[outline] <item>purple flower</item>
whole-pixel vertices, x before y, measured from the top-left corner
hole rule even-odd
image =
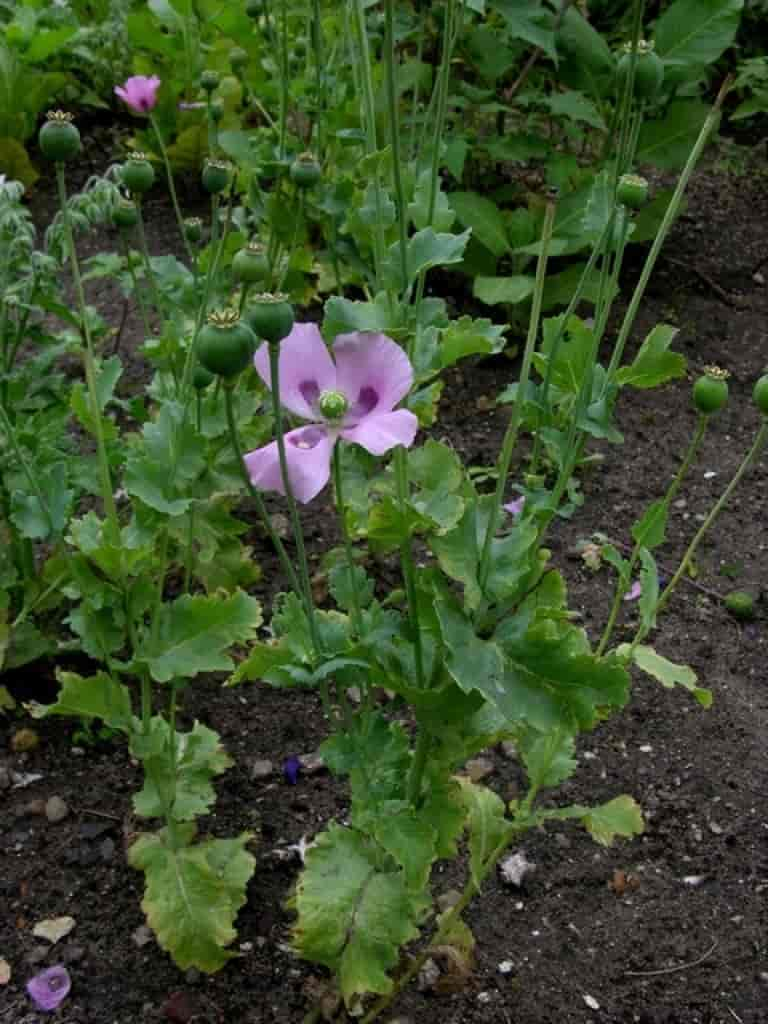
[[[140,114],[147,114],[155,107],[157,100],[157,94],[161,81],[157,76],[134,76],[127,79],[123,86],[115,86],[114,91],[131,109]]]
[[[284,761],[283,767],[283,771],[286,781],[293,786],[297,784],[301,766],[301,762],[298,756],[292,755]]]
[[[521,515],[525,504],[525,496],[521,496],[521,497],[503,505],[502,508],[512,516],[517,517]]]
[[[290,411],[311,423],[284,434],[289,478],[293,494],[302,504],[311,501],[328,482],[333,448],[338,438],[360,445],[374,455],[381,455],[398,445],[410,447],[419,425],[416,416],[408,410],[394,408],[410,390],[413,380],[412,367],[405,352],[391,339],[380,333],[354,333],[338,336],[333,345],[333,359],[315,324],[296,324],[279,348],[280,402]],[[285,493],[280,469],[277,443],[273,442],[246,455],[245,461],[254,487]],[[255,367],[267,386],[271,386],[268,345],[263,343],[254,357]]]
[[[70,976],[64,966],[56,965],[41,972],[28,981],[26,987],[31,998],[40,1010],[49,1011],[56,1009],[69,993],[71,986]]]

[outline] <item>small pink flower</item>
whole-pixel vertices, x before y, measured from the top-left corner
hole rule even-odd
[[[57,965],[44,970],[28,981],[26,987],[29,995],[40,1010],[47,1011],[54,1010],[67,996],[71,988],[71,980],[67,971],[63,966]]]
[[[413,382],[413,371],[408,357],[399,345],[383,334],[358,332],[338,336],[333,345],[333,359],[315,324],[296,324],[279,348],[280,403],[294,414],[311,422],[284,435],[289,478],[293,494],[302,504],[311,501],[328,482],[333,448],[338,438],[360,445],[374,455],[381,455],[399,445],[411,447],[418,427],[417,417],[409,410],[393,408],[408,394]],[[246,455],[245,462],[254,486],[261,490],[284,492],[276,441]],[[268,345],[262,344],[254,358],[255,367],[267,386],[271,386]]]
[[[140,114],[147,114],[154,108],[157,102],[157,93],[162,81],[156,76],[134,76],[127,79],[123,86],[115,86],[114,91],[131,109]]]
[[[525,496],[521,496],[521,497],[503,505],[502,508],[508,513],[514,517],[519,517],[522,513],[525,502]]]
[[[642,588],[639,581],[634,581],[622,600],[627,601],[627,602],[636,600],[642,595]]]

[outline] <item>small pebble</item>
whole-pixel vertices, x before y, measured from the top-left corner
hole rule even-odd
[[[187,984],[193,985],[199,983],[201,976],[200,971],[193,967],[191,967],[186,971],[184,976]]]
[[[599,1010],[600,1006],[599,1002],[591,995],[584,995],[583,999],[585,1003],[590,1009],[595,1010]]]
[[[251,779],[255,781],[264,779],[272,775],[274,768],[273,761],[266,759],[253,761],[251,772]]]
[[[50,823],[55,824],[64,820],[69,815],[69,808],[66,802],[60,796],[52,796],[47,801],[45,805],[45,815]]]
[[[104,839],[99,846],[99,854],[102,860],[106,863],[110,862],[113,859],[115,851],[115,842],[110,837]]]
[[[135,945],[141,948],[151,941],[153,937],[153,934],[150,928],[146,925],[139,925],[132,934],[132,939]]]
[[[424,963],[421,968],[418,975],[417,988],[423,992],[431,990],[440,978],[440,968],[432,958],[428,958]]]
[[[504,882],[519,888],[521,885],[526,875],[535,870],[535,864],[529,862],[523,852],[519,852],[509,856],[502,861],[499,866],[500,873]]]
[[[16,753],[20,753],[30,751],[35,749],[39,746],[40,740],[39,735],[33,730],[29,728],[23,728],[16,731],[11,740],[11,749]]]
[[[315,752],[309,753],[300,755],[299,759],[302,771],[307,775],[313,775],[325,770],[325,765],[321,756]]]
[[[510,740],[506,740],[501,743],[501,749],[504,756],[510,760],[516,760],[518,756],[517,748],[514,742]]]
[[[506,960],[498,963],[498,969],[500,973],[505,975],[510,973],[514,970],[514,965],[510,960]]]

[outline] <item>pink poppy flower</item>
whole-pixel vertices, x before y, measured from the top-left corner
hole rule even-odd
[[[284,434],[289,479],[294,496],[302,503],[310,502],[328,482],[333,448],[338,438],[360,445],[374,455],[381,455],[399,445],[411,447],[418,427],[417,417],[409,410],[393,408],[408,394],[413,382],[413,371],[408,357],[399,345],[384,335],[376,333],[354,333],[338,336],[332,345],[333,359],[315,324],[296,324],[280,346],[279,364],[281,404],[290,411],[310,423]],[[246,455],[245,462],[254,486],[259,489],[285,493],[280,470],[277,442],[273,442]],[[257,371],[267,385],[271,386],[268,345],[264,343],[255,354],[254,361]]]
[[[628,591],[625,595],[623,600],[628,602],[637,600],[642,595],[642,588],[639,581],[634,581]]]
[[[57,965],[42,971],[28,981],[26,987],[31,998],[39,1009],[45,1011],[52,1011],[61,1003],[68,994],[71,988],[71,980],[67,971],[63,966]]]
[[[162,81],[156,76],[134,76],[127,79],[123,86],[115,86],[114,91],[131,109],[140,114],[147,114],[154,108],[157,102],[157,93]]]

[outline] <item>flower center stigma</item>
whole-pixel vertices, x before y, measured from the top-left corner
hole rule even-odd
[[[341,392],[337,390],[327,390],[321,392],[318,401],[318,406],[323,417],[328,420],[333,421],[341,420],[346,414],[349,408],[349,403],[346,396]]]

